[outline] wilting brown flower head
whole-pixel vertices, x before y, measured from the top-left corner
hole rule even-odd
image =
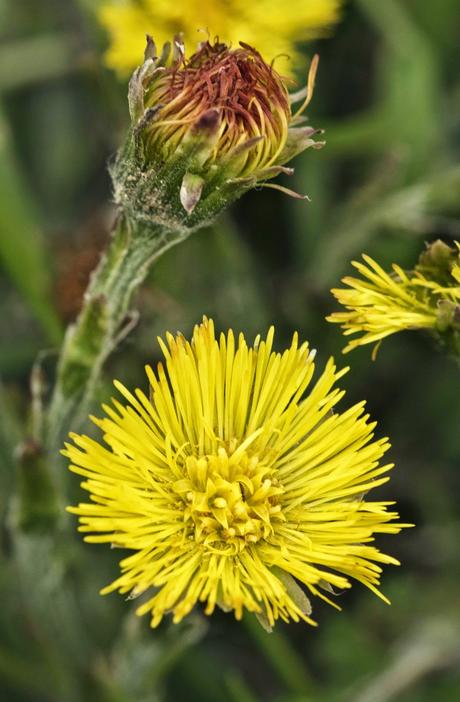
[[[283,165],[297,154],[311,146],[320,147],[324,142],[315,142],[312,137],[319,131],[304,125],[303,111],[311,99],[317,64],[317,56],[312,63],[306,88],[291,96],[287,88],[287,80],[280,76],[272,65],[267,65],[257,50],[242,42],[238,48],[232,49],[219,42],[203,42],[190,58],[186,60],[184,46],[180,37],[175,37],[172,50],[168,42],[159,56],[152,38],[148,37],[144,63],[135,70],[130,82],[129,99],[135,144],[144,161],[143,169],[153,169],[160,182],[170,183],[179,181],[179,193],[182,206],[188,215],[208,197],[223,197],[227,203],[259,182],[272,178],[280,173],[293,173]],[[303,103],[296,113],[292,113],[291,104],[302,99]]]
[[[166,159],[172,154],[194,124],[195,130],[208,129],[213,132],[212,148],[206,154],[208,164],[234,154],[233,174],[240,177],[270,166],[275,162],[286,142],[291,114],[289,96],[284,82],[272,67],[266,64],[256,50],[244,44],[235,51],[220,43],[212,45],[206,41],[187,62],[182,55],[169,67],[159,73],[149,86],[146,97],[147,106],[161,106],[145,137],[146,149],[163,152]],[[235,149],[244,146],[241,150],[235,154]]]

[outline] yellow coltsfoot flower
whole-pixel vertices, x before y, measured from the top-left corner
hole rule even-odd
[[[279,619],[313,623],[307,592],[332,602],[324,592],[350,587],[350,577],[361,582],[377,594],[382,564],[398,564],[393,557],[383,554],[373,545],[375,533],[398,533],[402,527],[396,512],[387,510],[392,502],[364,500],[366,493],[386,482],[392,465],[379,463],[389,446],[387,438],[374,440],[375,423],[369,421],[362,402],[338,414],[333,409],[345,393],[333,386],[346,370],[337,371],[332,358],[314,384],[314,353],[294,335],[291,346],[281,354],[272,350],[274,330],[249,348],[242,334],[236,339],[231,331],[216,338],[212,321],[204,318],[189,342],[180,334],[159,341],[166,360],[158,365],[157,374],[148,366],[149,395],[138,389],[132,393],[117,381],[115,385],[126,401],[103,406],[106,417],[92,419],[103,432],[103,442],[75,433],[63,452],[70,461],[70,470],[86,478],[82,485],[92,499],[68,510],[78,516],[86,541],[116,545],[134,552],[120,562],[122,575],[101,592],[119,591],[134,597],[150,591],[137,613],[150,613],[152,626],[157,626],[167,612],[178,622],[200,601],[208,615],[218,606],[241,619],[245,610],[256,613],[268,629]]]
[[[361,273],[361,278],[346,277],[341,281],[349,287],[331,290],[338,301],[347,309],[343,312],[336,312],[327,317],[327,321],[340,324],[345,336],[356,334],[361,335],[350,341],[343,350],[344,354],[362,345],[374,343],[373,359],[377,352],[381,341],[389,335],[406,330],[427,330],[444,346],[455,355],[460,356],[460,244],[456,242],[453,249],[440,241],[435,241],[421,256],[413,271],[405,271],[395,263],[392,272],[387,272],[369,256],[363,255],[364,263],[353,261],[352,265]]]
[[[244,0],[158,0],[111,0],[101,5],[100,18],[110,36],[110,44],[106,56],[107,64],[121,73],[128,73],[137,65],[146,33],[154,34],[162,44],[173,34],[183,33],[186,43],[193,46],[207,36],[218,36],[220,40],[235,47],[242,41],[256,47],[269,63],[276,58],[277,69],[284,73],[299,64],[296,48],[297,42],[325,35],[339,18],[341,0],[299,0],[291,4],[281,3],[277,0],[259,0],[251,3]]]

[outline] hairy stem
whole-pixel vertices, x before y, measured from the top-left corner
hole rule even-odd
[[[58,363],[56,380],[52,395],[47,418],[46,445],[50,452],[57,452],[61,446],[64,435],[70,428],[77,429],[84,417],[93,396],[102,367],[106,359],[133,325],[133,316],[130,312],[130,306],[134,295],[144,280],[153,262],[169,248],[186,238],[189,233],[183,229],[176,233],[159,225],[142,227],[138,222],[134,224],[121,215],[115,225],[109,245],[93,273],[83,301],[83,307],[75,323],[68,328]]]

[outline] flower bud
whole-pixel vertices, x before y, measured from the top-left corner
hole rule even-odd
[[[304,125],[302,114],[312,95],[317,63],[316,56],[310,69],[307,88],[293,96],[289,95],[286,81],[250,46],[242,43],[234,50],[221,43],[203,42],[187,61],[181,37],[174,37],[173,48],[167,43],[159,56],[152,38],[148,37],[144,63],[136,69],[130,81],[129,104],[132,126],[127,142],[112,170],[116,200],[130,218],[161,224],[167,228],[191,230],[212,220],[218,212],[249,189],[281,173],[293,173],[285,165],[291,158],[311,146],[319,149],[324,143],[314,141],[313,136],[320,131]],[[292,114],[291,103],[305,99],[297,114]],[[275,185],[269,185],[298,197],[303,197]]]

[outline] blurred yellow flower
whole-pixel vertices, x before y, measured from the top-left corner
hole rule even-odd
[[[346,370],[337,371],[332,358],[313,385],[314,353],[294,335],[291,346],[281,354],[272,350],[274,330],[249,348],[242,334],[236,340],[231,330],[216,339],[212,320],[195,327],[191,343],[180,334],[159,342],[166,360],[155,372],[147,366],[150,394],[137,389],[133,394],[117,381],[115,385],[126,401],[103,406],[106,417],[92,420],[102,430],[104,443],[75,433],[63,453],[71,460],[70,470],[85,477],[82,487],[90,493],[91,501],[68,509],[80,518],[80,528],[88,542],[107,542],[135,552],[121,561],[121,576],[101,592],[119,591],[132,597],[151,591],[136,612],[150,614],[155,627],[169,611],[177,623],[199,602],[205,603],[205,614],[211,614],[217,605],[241,619],[244,609],[256,613],[268,629],[279,619],[313,623],[307,591],[333,604],[324,592],[350,587],[349,577],[358,580],[384,599],[377,588],[382,564],[398,564],[394,558],[381,553],[372,543],[376,533],[398,533],[402,526],[395,511],[386,511],[391,502],[365,500],[363,495],[386,482],[392,465],[378,463],[389,446],[387,439],[373,440],[375,426],[360,403],[338,414],[333,409],[345,393],[333,386]]]
[[[341,324],[344,335],[361,334],[349,342],[343,350],[344,354],[364,344],[376,343],[373,353],[374,359],[382,338],[403,330],[428,330],[449,345],[455,344],[460,325],[460,244],[453,249],[438,241],[431,245],[421,257],[414,270],[406,272],[396,264],[392,265],[392,272],[386,272],[369,256],[363,255],[364,263],[353,261],[352,265],[361,273],[361,278],[345,277],[342,281],[348,288],[332,289],[333,294],[346,311],[332,313],[326,321]]]
[[[290,73],[297,64],[296,42],[325,35],[333,24],[338,21],[341,0],[298,0],[293,3],[283,3],[278,0],[259,0],[255,3],[243,0],[139,0],[111,0],[102,5],[99,18],[111,37],[106,57],[107,64],[121,73],[128,73],[139,64],[143,53],[146,33],[154,35],[159,47],[174,35],[182,31],[186,45],[192,46],[204,40],[218,36],[219,40],[235,47],[242,41],[255,47],[267,62],[277,58],[276,67],[279,72]]]

